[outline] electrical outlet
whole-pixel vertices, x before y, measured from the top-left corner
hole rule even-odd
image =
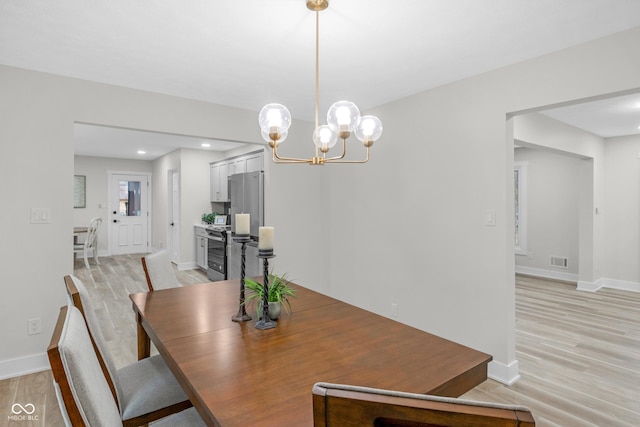
[[[41,332],[41,319],[39,318],[35,318],[33,319],[29,319],[28,322],[28,335],[33,335],[40,334]]]
[[[391,314],[392,318],[397,319],[398,317],[398,307],[396,303],[392,303],[391,306]]]

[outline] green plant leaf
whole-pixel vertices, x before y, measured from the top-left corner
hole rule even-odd
[[[216,214],[214,213],[204,213],[201,218],[204,223],[213,224],[215,219]]]
[[[290,297],[295,297],[295,290],[289,286],[289,282],[286,278],[286,273],[278,276],[272,272],[269,276],[269,286],[267,298],[268,302],[279,302],[284,308],[287,314],[291,314],[292,310],[291,303],[289,300]],[[256,304],[256,309],[259,315],[261,304],[264,296],[264,288],[262,284],[257,282],[252,279],[245,278],[245,289],[247,292],[245,295],[245,305]]]

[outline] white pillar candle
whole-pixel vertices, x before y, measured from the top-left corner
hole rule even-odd
[[[250,214],[235,214],[235,231],[236,235],[250,235]]]
[[[274,246],[274,227],[259,227],[259,234],[258,249],[267,250],[273,250]]]

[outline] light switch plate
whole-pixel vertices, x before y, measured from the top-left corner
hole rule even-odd
[[[30,222],[33,224],[47,224],[51,222],[51,208],[30,208]]]
[[[488,226],[495,226],[496,224],[496,211],[492,209],[487,209],[485,215],[485,225]]]

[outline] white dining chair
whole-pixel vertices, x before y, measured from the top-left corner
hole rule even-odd
[[[85,241],[81,243],[74,243],[74,253],[82,252],[84,257],[84,262],[87,269],[91,268],[88,261],[88,255],[90,251],[91,251],[97,266],[99,265],[97,243],[97,235],[100,229],[102,223],[102,219],[98,217],[91,220],[87,230],[87,235]]]
[[[150,291],[179,287],[180,285],[177,279],[167,252],[166,249],[146,256],[141,259],[147,282]]]
[[[65,425],[100,427],[139,425],[143,422],[123,422],[115,400],[103,375],[82,314],[75,306],[71,305],[62,307],[47,352],[54,378],[54,387]],[[204,423],[193,407],[155,421],[153,426],[204,426]],[[164,391],[159,388],[152,392],[157,396]],[[147,397],[153,400],[153,395]]]
[[[88,292],[81,280],[74,276],[65,276],[64,280],[68,295],[74,306],[79,309],[83,316],[93,344],[94,352],[102,372],[111,391],[125,425],[141,425],[183,410],[192,405],[182,388],[160,355],[155,355],[138,361],[118,369],[109,350],[108,345],[102,333],[100,325]]]

